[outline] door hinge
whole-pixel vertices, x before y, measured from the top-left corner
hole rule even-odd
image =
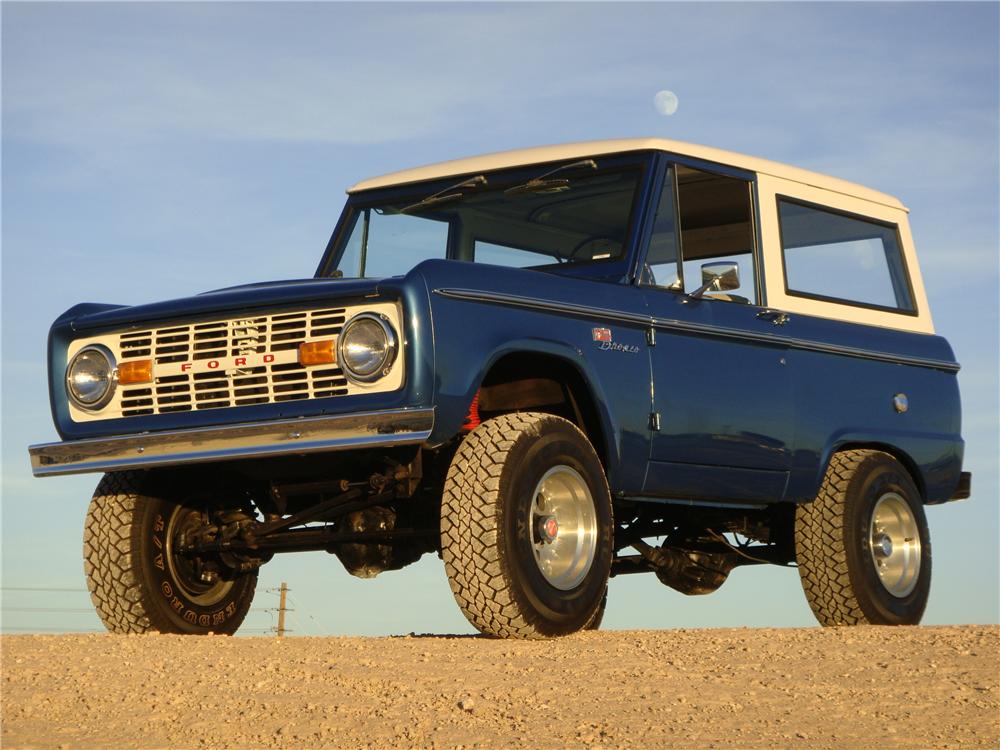
[[[646,330],[646,339],[647,345],[652,347],[656,345],[656,339],[655,328],[651,327]]]
[[[661,426],[661,420],[659,412],[652,412],[650,415],[650,429],[654,431],[659,431]]]

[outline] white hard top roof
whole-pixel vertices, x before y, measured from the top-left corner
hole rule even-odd
[[[349,194],[386,187],[527,165],[627,152],[657,150],[768,175],[855,197],[906,211],[905,206],[895,197],[847,181],[776,162],[705,146],[660,138],[628,138],[580,142],[513,150],[453,160],[395,172],[361,181],[347,190]]]

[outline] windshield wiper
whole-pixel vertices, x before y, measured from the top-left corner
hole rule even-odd
[[[453,185],[445,188],[413,204],[407,206],[401,209],[400,213],[406,214],[426,207],[443,203],[459,200],[463,197],[464,193],[461,192],[453,193],[448,192],[453,190],[474,188],[487,185],[487,178],[483,175],[478,175]]]
[[[560,192],[569,189],[570,180],[566,179],[546,179],[551,175],[566,170],[586,167],[592,169],[598,169],[595,160],[587,159],[558,167],[545,173],[522,184],[504,190],[504,195],[517,195],[527,193],[535,193]]]

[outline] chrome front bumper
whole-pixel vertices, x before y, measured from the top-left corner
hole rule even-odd
[[[163,432],[152,432],[29,446],[33,475],[43,476],[112,471],[228,460],[422,443],[431,435],[434,418],[434,409],[400,409],[336,416],[315,417]]]

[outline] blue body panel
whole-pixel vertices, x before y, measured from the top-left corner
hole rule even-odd
[[[601,418],[610,487],[615,491],[629,493],[641,492],[649,447],[651,401],[649,356],[646,344],[648,314],[642,292],[637,287],[538,272],[451,261],[425,261],[414,270],[422,275],[430,295],[435,338],[436,422],[432,440],[444,443],[459,431],[476,391],[492,365],[508,353],[530,352],[562,358],[582,374]],[[546,311],[535,307],[453,298],[440,292],[453,289],[480,290],[496,295],[546,300],[557,305],[580,306],[583,301],[591,314]],[[635,351],[602,350],[594,339],[593,328],[611,327],[615,342]],[[608,313],[620,314],[617,320]]]
[[[655,402],[661,425],[651,444],[651,461],[644,492],[658,496],[763,502],[780,500],[784,497],[791,461],[795,431],[788,370],[784,363],[787,348],[779,342],[757,340],[741,334],[764,326],[755,316],[758,308],[706,299],[692,300],[683,294],[652,288],[647,291],[651,312],[665,324],[657,328],[657,344],[652,349]],[[731,336],[710,336],[669,327],[665,321],[675,321],[697,329],[713,328],[731,332]]]
[[[928,503],[946,502],[956,488],[961,470],[964,445],[961,435],[959,392],[956,374],[931,368],[871,361],[829,353],[791,349],[788,356],[796,430],[794,458],[788,493],[792,500],[807,500],[813,498],[831,454],[840,449],[852,446],[880,447],[894,454],[909,466]],[[864,331],[862,326],[850,326],[855,347],[860,336],[892,339],[898,351],[900,342],[912,338],[922,351],[942,359],[953,359],[946,341],[939,337],[880,330]],[[788,325],[792,332],[819,341],[837,340],[837,322],[797,315]],[[893,396],[898,393],[906,394],[910,409],[898,414],[893,405]],[[874,339],[868,345],[879,346]]]
[[[914,472],[928,502],[946,501],[958,483],[962,455],[956,373],[928,365],[954,363],[950,347],[942,338],[799,316],[779,332],[770,322],[755,318],[759,308],[717,302],[683,303],[683,296],[624,284],[563,279],[558,275],[429,260],[417,268],[425,276],[434,318],[438,420],[433,439],[446,441],[460,428],[477,385],[499,357],[517,350],[560,356],[584,374],[603,420],[610,484],[615,493],[757,502],[804,501],[814,497],[831,453],[846,446],[882,447],[898,456]],[[602,350],[593,342],[592,327],[611,327],[615,342],[640,351]],[[901,415],[891,406],[894,394],[907,393],[911,409]],[[649,411],[660,412],[660,430],[649,430]],[[656,327],[656,346],[646,345],[646,329]],[[687,322],[692,331],[672,331],[672,322]],[[907,357],[924,364],[900,364]],[[642,472],[640,455],[650,459]],[[460,299],[446,294],[458,289]]]

